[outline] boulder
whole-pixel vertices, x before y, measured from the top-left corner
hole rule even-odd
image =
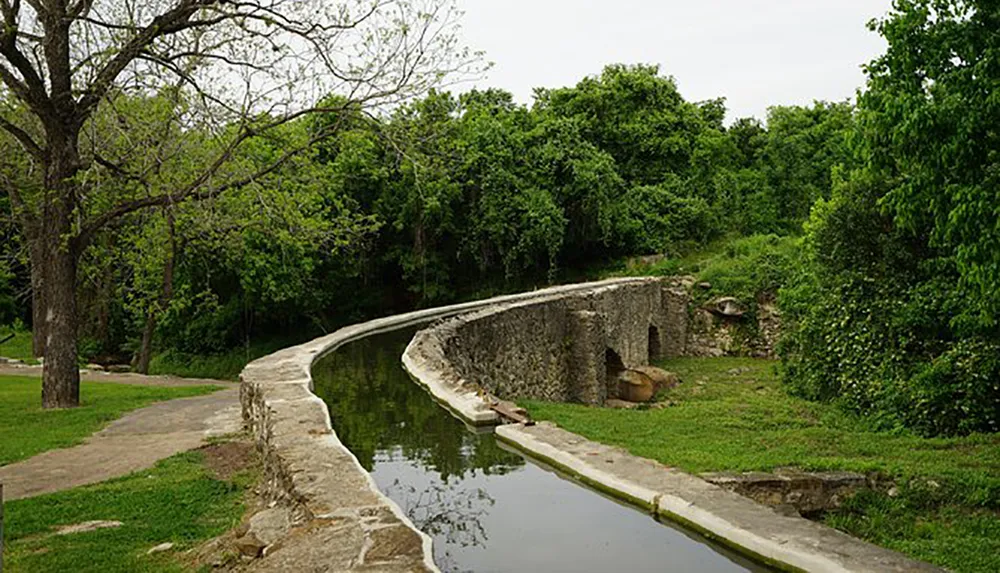
[[[656,390],[656,385],[652,378],[643,373],[636,370],[624,370],[618,376],[618,397],[622,400],[630,402],[647,402],[651,400],[655,394]]]
[[[741,317],[746,313],[745,309],[737,299],[732,297],[721,297],[711,301],[706,305],[706,309],[716,315],[731,318],[737,318]]]
[[[244,556],[255,559],[261,557],[267,545],[259,539],[251,532],[236,540],[234,544],[238,552]]]
[[[654,366],[640,366],[632,369],[650,378],[653,382],[655,387],[655,391],[672,388],[676,386],[681,382],[678,375]]]

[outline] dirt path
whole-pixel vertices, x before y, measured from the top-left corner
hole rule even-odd
[[[237,385],[226,382],[111,374],[92,374],[84,376],[86,380],[141,385],[170,386],[214,384],[224,386],[224,390],[205,396],[177,399],[159,403],[131,412],[90,437],[82,444],[71,448],[48,451],[18,463],[0,467],[0,480],[4,485],[4,497],[8,500],[21,499],[100,482],[147,468],[172,455],[201,447],[207,438],[238,432],[242,426]],[[12,375],[33,375],[29,369],[19,368]],[[0,375],[8,375],[7,369],[0,368]]]
[[[204,385],[235,386],[234,382],[205,379],[183,378],[171,376],[150,376],[128,373],[112,373],[81,370],[81,376],[84,381],[101,382],[145,386],[153,386],[174,387]],[[41,377],[42,373],[42,366],[24,366],[0,365],[0,376]]]

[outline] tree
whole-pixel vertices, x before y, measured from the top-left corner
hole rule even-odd
[[[663,181],[668,173],[683,174],[688,167],[695,137],[707,125],[721,127],[721,101],[708,102],[702,107],[684,100],[672,78],[660,76],[658,66],[639,65],[635,66],[613,65],[605,68],[600,76],[586,78],[571,88],[537,91],[535,108],[577,121],[585,137],[599,148],[612,156],[618,165],[621,176],[629,185],[655,185]]]
[[[1000,280],[1000,134],[995,127],[1000,121],[1000,4],[984,0],[897,0],[893,14],[871,25],[889,41],[888,52],[868,65],[868,88],[860,100],[863,143],[872,168],[897,183],[883,200],[899,224],[916,233],[929,233],[933,245],[954,252],[963,286],[970,290],[968,317],[995,328],[1000,302],[996,286]]]
[[[31,254],[35,328],[44,339],[43,407],[72,407],[79,404],[76,287],[80,256],[100,231],[136,211],[215,197],[260,179],[335,130],[336,123],[301,146],[284,151],[268,165],[250,173],[234,167],[234,159],[245,145],[272,130],[308,114],[392,105],[423,92],[457,72],[474,72],[479,68],[480,56],[459,46],[455,34],[456,8],[446,0],[346,0],[340,3],[317,0],[155,0],[125,3],[103,0],[0,0],[0,77],[2,81],[0,129],[15,140],[31,165],[32,186],[5,185]],[[197,129],[205,133],[209,160],[192,166],[189,177],[161,185],[147,179],[151,166],[136,161],[132,150],[115,144],[143,125],[125,122],[116,134],[96,129],[95,118],[124,96],[161,94],[169,89],[181,92],[166,118],[181,131]],[[341,93],[343,104],[332,107],[314,104],[330,93]]]
[[[1000,306],[997,288],[1000,278],[998,184],[1000,139],[994,127],[1000,118],[997,96],[1000,92],[1000,9],[994,3],[971,0],[897,0],[890,15],[872,25],[890,43],[886,54],[868,65],[868,88],[859,98],[854,141],[858,160],[851,169],[834,170],[832,195],[814,206],[807,226],[804,271],[782,292],[785,380],[792,390],[810,398],[835,401],[889,428],[908,427],[928,436],[1000,431],[1000,336],[995,315]]]

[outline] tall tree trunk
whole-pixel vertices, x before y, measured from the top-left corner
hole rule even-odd
[[[43,369],[42,402],[43,408],[70,408],[79,406],[80,392],[80,378],[78,361],[77,300],[77,276],[79,256],[82,246],[74,233],[73,225],[79,194],[73,179],[79,170],[78,133],[61,125],[48,134],[52,162],[47,166],[45,183],[47,197],[37,237],[43,244],[43,248],[37,250],[45,259],[41,261],[33,260],[32,265],[41,265],[43,274],[44,321],[45,335],[45,360]]]
[[[42,403],[44,408],[69,408],[78,406],[80,397],[80,380],[77,349],[77,310],[76,305],[77,255],[73,248],[61,244],[64,233],[59,232],[61,225],[57,225],[47,233],[49,242],[48,255],[45,265],[45,325],[46,330],[45,359],[43,373]]]
[[[141,374],[148,374],[152,355],[152,346],[159,313],[164,311],[170,303],[172,296],[175,268],[179,254],[179,247],[176,240],[175,231],[175,221],[173,212],[171,208],[167,208],[166,212],[170,249],[165,263],[161,296],[157,304],[149,309],[140,347],[135,363],[135,371]]]
[[[42,358],[45,354],[45,344],[47,333],[45,316],[46,312],[45,297],[46,283],[44,276],[46,258],[45,253],[45,240],[37,236],[29,237],[31,266],[32,312],[32,350],[34,358]]]
[[[157,313],[156,309],[151,309],[147,311],[147,315],[140,346],[135,362],[133,370],[137,373],[147,375],[149,371],[152,355],[152,344],[157,322]]]

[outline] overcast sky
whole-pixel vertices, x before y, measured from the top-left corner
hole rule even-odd
[[[865,80],[860,66],[885,51],[884,41],[865,26],[868,21],[887,12],[892,0],[459,0],[466,13],[463,23],[465,40],[472,47],[486,51],[487,59],[495,64],[486,79],[476,83],[481,87],[500,87],[513,92],[520,102],[531,103],[532,88],[573,85],[586,75],[595,75],[608,63],[656,63],[664,74],[674,76],[686,100],[697,101],[725,96],[730,119],[751,115],[764,118],[768,106],[779,104],[810,104],[814,99],[835,100],[851,99]]]

